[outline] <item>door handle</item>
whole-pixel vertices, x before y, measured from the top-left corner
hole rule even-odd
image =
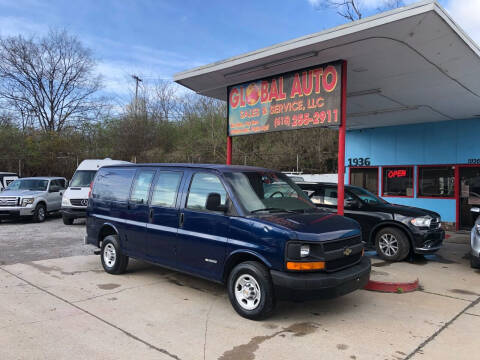
[[[182,213],[184,212],[180,213],[179,222],[179,228],[182,228],[184,223],[184,213]]]
[[[149,211],[149,222],[151,223],[153,222],[154,210],[151,208]]]

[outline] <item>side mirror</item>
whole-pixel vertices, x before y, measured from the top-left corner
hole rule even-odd
[[[222,212],[226,212],[228,210],[227,206],[221,205],[221,195],[218,193],[209,193],[206,200],[205,208],[210,211]]]
[[[60,187],[56,185],[51,185],[53,186],[50,186],[49,192],[54,193],[54,192],[58,192],[60,191]]]
[[[473,207],[469,210],[473,213],[479,214],[480,212],[480,208],[478,207]]]

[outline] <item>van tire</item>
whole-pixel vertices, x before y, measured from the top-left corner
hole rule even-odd
[[[126,271],[129,261],[129,257],[122,254],[121,249],[119,243],[119,239],[118,235],[109,235],[104,238],[102,242],[101,253],[100,253],[102,265],[106,272],[115,275],[122,274]]]
[[[75,218],[65,217],[67,216],[62,216],[62,218],[64,225],[73,225],[74,219]]]
[[[379,231],[376,235],[375,240],[375,245],[377,253],[381,258],[387,261],[394,262],[403,261],[408,255],[410,251],[410,243],[405,233],[401,230],[397,228],[393,227],[385,227]],[[397,247],[397,251],[393,251],[391,247],[389,251],[387,247],[386,248],[388,242],[391,242],[393,247]]]
[[[251,320],[259,320],[267,318],[274,310],[276,304],[274,291],[272,281],[268,269],[261,263],[254,261],[246,261],[235,266],[228,276],[227,285],[229,298],[232,305],[236,312],[241,316]],[[242,286],[241,283],[250,286],[256,299],[260,295],[257,305],[254,299],[241,299],[242,292],[249,289],[245,286],[243,291],[240,291],[241,287],[235,288],[237,286]],[[247,307],[255,307],[251,309]],[[245,283],[246,280],[250,282]]]
[[[41,203],[36,206],[36,207],[33,214],[33,218],[34,222],[39,223],[44,222],[47,216],[46,206],[42,203]]]

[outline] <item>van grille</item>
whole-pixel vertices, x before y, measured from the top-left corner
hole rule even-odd
[[[86,207],[88,203],[88,199],[70,199],[70,201],[71,205],[75,206],[79,206]]]
[[[361,243],[361,237],[359,236],[355,236],[353,237],[331,241],[323,243],[323,247],[325,252],[329,252],[345,248],[350,246],[357,245]]]
[[[332,260],[326,262],[326,271],[330,272],[333,271],[339,270],[346,267],[354,264],[358,262],[362,256],[362,252],[360,252],[355,254]]]
[[[0,197],[0,206],[15,206],[19,205],[19,198],[17,197]]]

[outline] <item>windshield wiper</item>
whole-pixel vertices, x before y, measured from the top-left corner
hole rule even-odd
[[[274,212],[272,211],[279,212],[296,213],[295,211],[280,208],[270,207],[268,208],[264,208],[253,210],[249,213],[255,213],[263,211],[265,211]]]

